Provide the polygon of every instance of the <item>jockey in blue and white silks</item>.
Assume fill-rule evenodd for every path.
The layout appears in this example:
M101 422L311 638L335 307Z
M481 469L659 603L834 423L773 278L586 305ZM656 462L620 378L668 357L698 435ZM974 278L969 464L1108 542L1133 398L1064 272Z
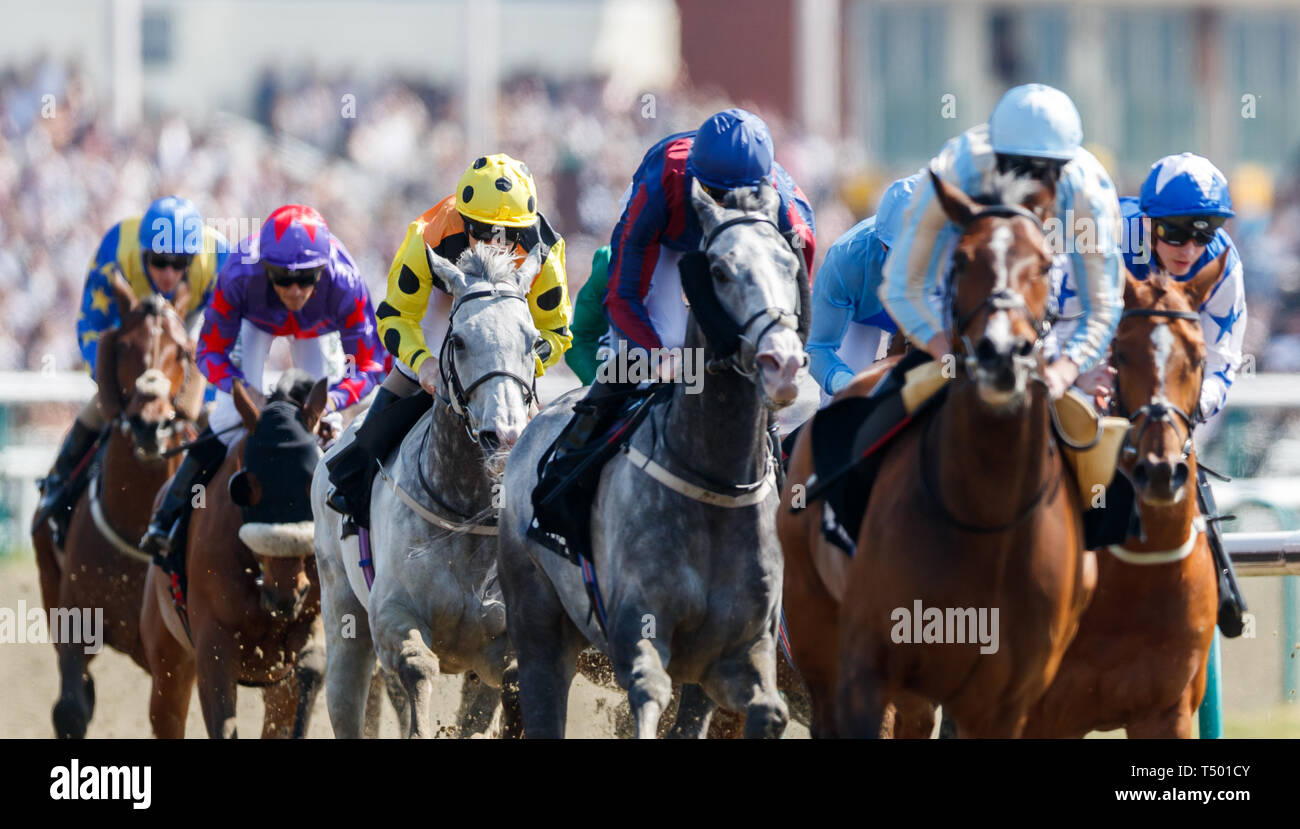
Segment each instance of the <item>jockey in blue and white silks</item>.
M828 250L812 289L812 321L806 349L810 358L810 373L821 388L823 404L877 358L898 327L882 306L879 295L885 261L902 224L904 211L924 173L919 172L892 183L882 196L877 214L858 223L838 239Z
M1106 170L1082 145L1082 126L1076 107L1064 92L1039 84L1030 84L1010 89L999 102L989 120L950 140L929 165L936 174L974 197L990 190L997 176L1010 173L1055 177L1058 215L1063 231L1055 235L1070 257L1070 266L1081 285L1082 320L1044 374L1054 398L1060 396L1080 375L1102 362L1119 319L1122 303L1119 207L1115 189ZM910 202L896 244L887 261L880 295L884 306L907 337L939 360L949 351L943 311L936 298L945 295L939 280L947 276L951 251L960 231L948 220L931 187L923 181Z

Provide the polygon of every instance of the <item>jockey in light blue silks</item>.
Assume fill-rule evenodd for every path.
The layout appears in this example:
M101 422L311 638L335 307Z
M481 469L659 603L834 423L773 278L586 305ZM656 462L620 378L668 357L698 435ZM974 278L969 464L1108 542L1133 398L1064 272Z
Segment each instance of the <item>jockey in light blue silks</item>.
M1055 179L1058 215L1063 223L1062 239L1076 283L1083 285L1078 297L1082 316L1071 337L1060 344L1060 354L1046 367L1045 378L1054 399L1084 374L1102 365L1122 309L1120 214L1116 191L1107 172L1092 154L1082 147L1082 122L1072 100L1059 90L1040 84L1028 84L1010 89L997 104L987 124L981 124L950 140L929 166L939 176L974 197L988 191L998 174L1015 173ZM948 220L930 185L918 186L886 265L880 296L885 308L911 342L941 360L951 349L938 299L959 229ZM1093 237L1076 245L1085 231ZM1095 383L1081 384L1091 394ZM1099 372L1085 376L1085 381L1100 376Z
M828 250L812 289L812 322L806 349L810 358L810 373L822 390L823 405L858 373L880 358L897 326L884 308L878 296L887 255L901 227L905 210L924 174L920 172L892 183L883 194L876 215L861 221L840 237Z

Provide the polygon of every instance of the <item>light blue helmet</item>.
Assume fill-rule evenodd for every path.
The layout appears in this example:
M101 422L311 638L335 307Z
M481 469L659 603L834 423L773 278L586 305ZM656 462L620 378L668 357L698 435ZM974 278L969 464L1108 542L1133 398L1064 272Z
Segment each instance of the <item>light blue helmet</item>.
M893 248L895 238L902 228L905 212L916 187L922 176L922 171L893 182L882 195L876 215L875 226L877 239L886 247Z
M203 217L191 201L174 196L166 196L152 202L141 219L138 237L141 251L165 254L184 254L195 255L202 252L204 236L203 232L204 222Z
M1016 155L1069 161L1074 158L1082 143L1083 134L1080 115L1074 104L1066 94L1052 87L1036 83L1014 87L1006 92L995 107L989 121L989 135L993 150L1001 155Z
M1187 152L1166 156L1153 164L1141 188L1140 205L1143 214L1155 218L1173 216L1221 216L1226 218L1234 216L1228 183L1224 175L1206 158Z

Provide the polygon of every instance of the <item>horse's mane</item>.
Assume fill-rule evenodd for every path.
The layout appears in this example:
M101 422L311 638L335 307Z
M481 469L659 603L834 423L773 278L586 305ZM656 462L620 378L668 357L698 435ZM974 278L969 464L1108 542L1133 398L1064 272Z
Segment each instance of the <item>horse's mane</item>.
M997 172L993 177L986 191L973 199L978 203L986 205L1022 205L1044 186L1041 181L1030 176L1019 175L1014 172Z
M746 212L760 212L765 209L761 187L742 187L726 191L721 203L724 208L738 210Z
M515 252L513 246L481 242L477 245L467 248L461 254L456 263L457 268L462 272L469 283L484 281L492 283L505 283L517 288Z

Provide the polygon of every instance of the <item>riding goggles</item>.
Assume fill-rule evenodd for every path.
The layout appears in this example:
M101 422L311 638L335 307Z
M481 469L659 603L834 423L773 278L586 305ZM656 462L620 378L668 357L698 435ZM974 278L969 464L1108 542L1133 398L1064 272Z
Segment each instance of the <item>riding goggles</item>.
M467 235L478 241L485 242L508 243L514 245L521 245L529 228L489 224L464 217L464 224Z
M267 264L264 267L267 275L272 284L278 287L288 287L296 285L305 288L315 286L319 281L324 270L324 265L313 268L297 270L292 270L279 266Z
M1165 219L1153 219L1156 236L1163 242L1176 247L1184 245L1190 240L1201 246L1206 246L1212 241L1222 221L1216 217L1193 217L1178 223Z
M183 272L189 268L193 258L191 254L174 254L160 253L149 251L147 255L147 261L150 266L156 269L164 269L169 268Z

